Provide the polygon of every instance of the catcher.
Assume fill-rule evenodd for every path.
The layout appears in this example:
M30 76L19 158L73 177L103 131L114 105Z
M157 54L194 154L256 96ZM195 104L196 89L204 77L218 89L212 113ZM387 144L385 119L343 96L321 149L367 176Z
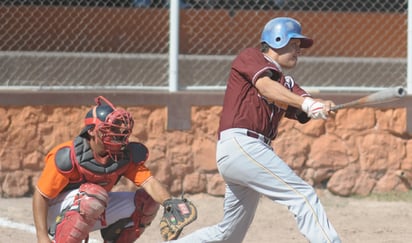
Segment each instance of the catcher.
M197 212L195 206L186 199L173 198L166 188L153 176L151 172L144 164L148 157L148 149L144 144L136 142L129 142L129 137L133 129L134 121L130 113L122 109L115 108L112 103L100 95L96 100L96 105L87 112L85 119L85 126L77 137L70 141L58 145L45 156L45 167L39 178L33 197L33 216L36 230L37 242L76 243L87 241L90 232L100 229L101 235L105 242L119 242L126 243L135 241L151 223L155 217L161 204L165 208L161 225L163 238L168 240L177 238L185 226L196 219ZM138 189L134 192L111 192L112 188L123 176L134 182Z

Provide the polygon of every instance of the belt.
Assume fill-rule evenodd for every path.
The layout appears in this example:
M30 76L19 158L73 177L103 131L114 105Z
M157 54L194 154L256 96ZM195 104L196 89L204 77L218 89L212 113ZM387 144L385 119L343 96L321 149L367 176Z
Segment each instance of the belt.
M270 145L271 141L272 140L268 138L263 135L258 133L251 130L247 130L246 133L247 136L258 139L265 143L266 144Z
M266 137L263 135L254 131L242 128L233 128L222 131L220 134L220 138L226 139L234 136L237 134L245 135L259 140L268 145L270 145L271 141L271 139Z

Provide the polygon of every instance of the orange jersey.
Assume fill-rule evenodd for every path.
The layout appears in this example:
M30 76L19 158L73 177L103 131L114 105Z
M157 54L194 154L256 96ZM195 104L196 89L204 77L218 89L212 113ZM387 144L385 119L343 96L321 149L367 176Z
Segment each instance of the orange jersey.
M93 183L93 177L85 175L94 173L82 167L82 161L76 158L81 156L76 156L76 150L79 144L84 143L80 137L78 137L73 141L69 141L61 144L52 149L45 157L45 166L41 174L37 183L37 187L42 195L50 199L54 198L60 193L72 185L76 186L76 183L82 183L87 181ZM148 151L144 145L136 143L131 143L130 149L135 149L137 145L146 150L130 152L131 155L127 157L128 161L122 161L123 164L116 175L116 168L111 173L111 174L115 173L116 180L122 176L124 176L134 182L138 187L149 178L153 175L148 168L144 165L144 162L147 158L147 154L141 154ZM73 166L69 168L68 163L64 164L66 166L62 166L62 160L71 162ZM114 182L105 189L110 190L115 183ZM140 160L143 156L144 160L140 161L136 161L136 156ZM96 172L96 177L99 176L104 178L104 174L98 175ZM67 156L61 156L66 154L61 151L68 151Z

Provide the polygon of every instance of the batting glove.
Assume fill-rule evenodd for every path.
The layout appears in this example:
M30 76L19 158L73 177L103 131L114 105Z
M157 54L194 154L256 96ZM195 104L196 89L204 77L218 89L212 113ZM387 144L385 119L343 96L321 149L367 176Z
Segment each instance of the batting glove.
M304 100L304 101L301 106L302 110L307 113L308 117L312 118L313 119L327 119L327 115L324 110L325 106L323 103L313 100L312 98L306 97Z

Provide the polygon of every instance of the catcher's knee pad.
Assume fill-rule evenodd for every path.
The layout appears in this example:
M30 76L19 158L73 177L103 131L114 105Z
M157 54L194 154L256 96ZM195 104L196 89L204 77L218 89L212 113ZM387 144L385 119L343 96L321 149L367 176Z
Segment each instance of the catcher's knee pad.
M154 219L155 218L160 206L160 204L153 200L153 199L147 192L142 189L140 189L136 191L135 198L135 207L136 207L135 211L132 216L133 221L134 223L139 225L139 227L144 228L150 225L151 223Z
M95 223L103 214L107 205L108 199L108 195L105 189L98 185L87 183L80 186L79 191L74 200L73 204L59 215L56 219L56 223L54 237L54 241L57 243L77 243L87 238Z
M119 243L129 243L133 242L138 239L145 229L145 227L149 226L155 217L160 206L160 204L153 200L151 196L142 189L136 191L134 199L135 205L135 210L130 217L131 218L121 219L116 222L108 227L101 230L102 238L106 241L111 241Z

